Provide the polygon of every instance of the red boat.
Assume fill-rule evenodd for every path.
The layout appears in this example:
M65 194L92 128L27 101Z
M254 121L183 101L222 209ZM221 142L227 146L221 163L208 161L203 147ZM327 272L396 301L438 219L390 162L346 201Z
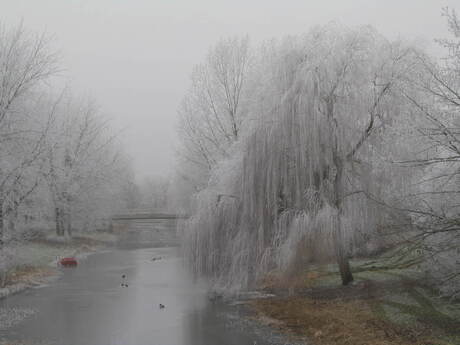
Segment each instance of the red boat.
M65 267L77 266L77 262L76 258L72 257L66 257L59 260L60 265L64 266Z

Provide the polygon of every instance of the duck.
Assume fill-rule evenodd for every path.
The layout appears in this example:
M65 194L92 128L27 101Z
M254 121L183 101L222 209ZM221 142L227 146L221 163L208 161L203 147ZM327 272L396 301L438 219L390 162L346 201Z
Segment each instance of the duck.
M126 278L127 278L126 274L122 274L122 280L121 287L128 287L128 285L129 284L125 283Z

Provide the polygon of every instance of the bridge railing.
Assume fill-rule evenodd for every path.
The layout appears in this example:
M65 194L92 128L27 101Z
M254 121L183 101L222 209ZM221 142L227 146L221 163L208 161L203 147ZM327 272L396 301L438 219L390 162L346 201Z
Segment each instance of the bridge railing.
M150 213L130 212L128 213L118 214L111 216L111 220L123 220L146 219L184 219L189 218L187 217L189 216L185 215L170 213Z

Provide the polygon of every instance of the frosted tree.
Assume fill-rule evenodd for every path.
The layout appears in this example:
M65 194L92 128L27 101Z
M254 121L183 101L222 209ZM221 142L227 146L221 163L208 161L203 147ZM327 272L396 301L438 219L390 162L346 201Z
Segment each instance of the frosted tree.
M459 189L460 181L460 23L455 11L445 8L443 14L447 20L451 38L437 41L446 49L447 56L439 62L420 55L418 61L424 73L413 76L409 80L411 89L424 94L423 98L414 97L412 92L407 91L406 96L411 101L418 113L417 134L409 144L416 150L410 158L400 161L399 164L423 173L413 180L414 187L406 197L405 208L410 215L418 233L409 239L413 247L424 252L425 266L443 292L448 295L458 297L460 293L460 257L458 249L460 244L460 193Z
M169 206L169 196L170 180L162 176L150 176L145 178L140 185L140 189L142 192L142 207L155 210L162 211L166 211Z
M303 37L287 38L280 43L268 44L263 50L265 66L259 68L256 97L248 112L245 132L240 141L232 147L233 155L214 169L208 188L198 195L196 212L184 227L184 235L188 238L185 249L194 265L196 272L210 276L219 284L247 287L274 267L288 272L299 258L328 256L336 258L344 285L354 280L347 260L351 251L363 235L372 233L383 219L375 204L368 200L367 195L382 193L373 182L383 180L385 171L379 170L376 162L386 129L405 116L410 105L401 93L406 77L413 73L415 54L413 49L399 42L389 42L370 28L351 30L329 26L313 30Z
M14 247L31 237L39 229L48 229L48 220L54 213L58 235L70 235L72 228L94 229L100 220L106 218L118 209L124 209L130 201L124 196L134 180L129 159L123 153L116 137L91 102L76 101L65 92L56 94L49 88L58 71L57 57L50 48L49 39L44 35L35 35L26 31L21 25L10 29L0 26L0 287L5 283L7 274L15 264Z
M48 109L44 109L40 100L41 86L57 72L57 60L55 55L49 47L49 39L44 35L34 35L23 29L22 24L11 29L0 24L0 286L4 286L8 270L14 262L14 245L23 238L22 229L18 229L18 221L21 211L28 208L26 204L37 189L41 181L39 173L43 156L44 143L52 118Z
M9 29L0 25L0 244L3 240L5 224L12 228L14 224L13 220L20 204L32 193L38 183L36 171L42 155L44 142L51 118L41 117L48 110L40 112L37 97L39 86L57 72L57 61L56 56L49 47L49 39L44 35L34 35L23 29L22 25ZM5 222L5 217L9 218L9 222Z
M210 169L221 159L228 155L228 148L239 136L244 115L244 104L246 81L249 65L249 45L248 38L233 38L219 41L215 46L211 48L204 63L196 66L192 74L190 89L183 101L179 111L179 131L181 143L178 152L182 163L177 166L183 171L181 175L192 175L196 176L187 182L202 187Z
M72 231L73 217L83 214L83 219L91 219L88 206L92 204L92 211L96 210L98 206L104 206L104 202L93 204L103 195L107 185L115 175L120 152L115 144L116 136L112 134L107 122L100 115L92 101L79 101L67 95L58 106L58 115L53 127L52 135L47 144L47 164L44 172L53 201L56 222L56 235L61 236L66 235L71 236Z

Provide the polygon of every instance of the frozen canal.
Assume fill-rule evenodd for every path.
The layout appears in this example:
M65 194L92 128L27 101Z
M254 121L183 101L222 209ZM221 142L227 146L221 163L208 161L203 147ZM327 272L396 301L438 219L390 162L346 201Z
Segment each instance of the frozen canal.
M176 248L152 248L115 250L90 256L81 262L77 268L63 269L63 274L60 279L46 287L32 289L4 300L0 301L0 308L27 308L36 311L33 315L6 331L0 331L0 338L15 340L10 343L53 345L217 345L272 344L249 327L244 327L238 317L238 308L209 302L203 289L192 283L192 279L183 267ZM123 273L126 274L128 287L121 287ZM164 309L159 308L159 303L165 305Z

